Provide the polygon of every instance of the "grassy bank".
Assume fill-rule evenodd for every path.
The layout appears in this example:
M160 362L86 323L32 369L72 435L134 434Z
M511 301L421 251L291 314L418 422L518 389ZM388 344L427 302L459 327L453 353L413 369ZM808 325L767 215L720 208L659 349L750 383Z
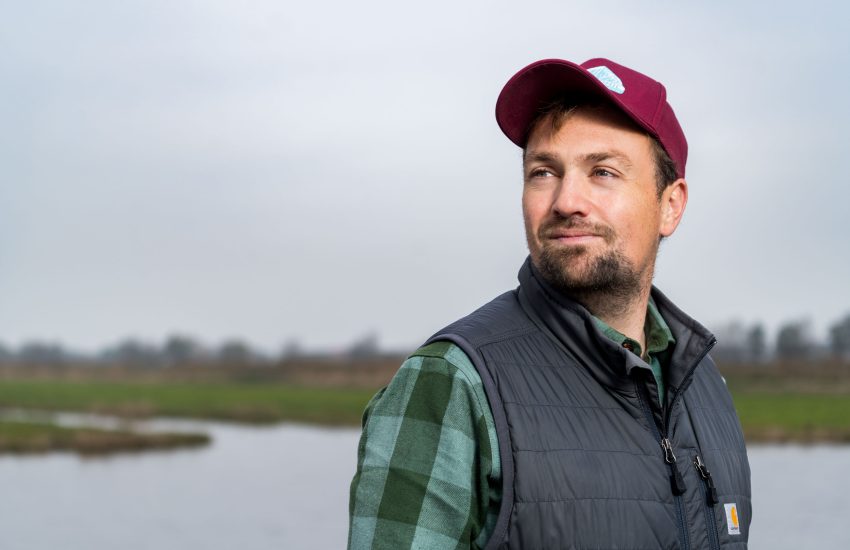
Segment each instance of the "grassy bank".
M850 363L832 360L816 362L802 361L749 365L720 365L721 371L726 378L748 442L850 443Z
M219 372L210 380L191 369L194 380L135 378L133 373L125 373L118 379L87 378L80 374L54 379L44 376L38 378L8 377L0 382L0 408L12 408L90 412L134 418L169 416L261 423L289 421L328 425L359 426L364 407L379 385L334 386L330 381L353 379L350 365L335 369L315 370L312 375L325 382L318 385L294 384L255 376L247 380L241 372L238 378L224 379ZM850 443L850 366L841 364L811 365L794 365L720 366L733 395L748 442L827 442ZM387 368L383 378L388 380L392 373Z
M736 393L733 397L748 442L793 442L810 443L821 442L850 443L850 396L844 395L779 393Z
M329 425L358 425L365 405L374 393L372 389L311 388L277 384L258 384L234 382L155 383L90 381L6 380L0 383L0 407L45 410L56 410L90 412L137 418L160 416L186 417L261 423L284 421L306 422Z
M210 440L206 434L170 433L142 433L84 428L71 428L39 423L0 421L0 453L39 453L51 451L71 451L83 455L100 455L119 452L199 446L208 444Z

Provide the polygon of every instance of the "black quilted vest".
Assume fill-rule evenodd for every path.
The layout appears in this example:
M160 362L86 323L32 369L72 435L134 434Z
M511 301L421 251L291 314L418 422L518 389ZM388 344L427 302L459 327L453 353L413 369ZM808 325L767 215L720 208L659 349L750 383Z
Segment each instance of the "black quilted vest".
M442 330L428 341L450 340L466 351L482 378L496 424L503 472L502 503L495 529L485 549L691 549L746 548L751 517L750 474L743 436L729 392L708 353L716 339L653 287L652 297L677 341L665 376L668 392L663 409L657 405L655 383L648 365L632 353L620 347L598 330L586 309L552 290L526 260L519 274L520 286Z

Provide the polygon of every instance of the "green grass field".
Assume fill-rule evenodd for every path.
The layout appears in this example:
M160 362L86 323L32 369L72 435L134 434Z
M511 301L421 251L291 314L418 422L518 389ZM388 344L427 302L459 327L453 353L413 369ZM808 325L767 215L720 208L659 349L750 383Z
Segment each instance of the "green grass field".
M748 441L775 442L793 441L798 442L820 442L824 441L850 443L850 395L811 394L795 393L735 393L733 398Z
M215 381L182 382L172 381L112 381L96 380L74 381L13 379L0 382L0 408L92 412L129 417L171 416L262 423L289 421L328 425L359 426L364 407L376 390L371 388L307 387L275 382ZM806 376L807 390L792 391L787 384L764 386L760 372L758 379L728 373L729 383L748 442L833 442L850 443L850 393L843 390L837 391L835 381L813 385L813 376ZM0 424L0 437L6 428Z
M292 421L334 425L359 425L364 407L374 393L371 389L315 388L298 387L280 384L259 384L232 382L198 383L173 382L159 383L88 381L81 382L32 380L10 380L0 382L0 407L33 409L94 412L130 417L173 416L262 423L282 421Z

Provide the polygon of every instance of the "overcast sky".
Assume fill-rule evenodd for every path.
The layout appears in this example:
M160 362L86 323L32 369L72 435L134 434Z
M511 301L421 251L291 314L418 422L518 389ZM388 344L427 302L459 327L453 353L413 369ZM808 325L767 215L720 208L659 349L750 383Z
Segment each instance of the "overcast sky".
M293 338L309 348L340 348L373 331L386 347L408 348L516 283L516 273L526 254L520 210L520 152L500 133L493 116L495 100L506 80L521 67L540 58L559 57L578 62L604 56L662 80L690 143L688 170L690 200L683 224L662 248L655 283L686 311L710 327L734 319L765 322L772 333L785 320L810 318L817 333L850 310L850 178L845 164L850 156L850 23L847 5L839 2L626 2L399 2L395 1L317 2L174 0L60 2L39 0L5 4L0 33L0 339L11 346L29 339L55 340L75 349L92 350L130 336L155 341L176 330L213 343L234 335L273 352Z

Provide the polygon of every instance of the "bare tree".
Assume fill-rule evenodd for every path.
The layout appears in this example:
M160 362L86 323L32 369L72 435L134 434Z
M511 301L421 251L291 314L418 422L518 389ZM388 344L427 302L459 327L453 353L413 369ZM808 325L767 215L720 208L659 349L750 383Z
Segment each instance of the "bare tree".
M764 360L767 349L765 329L761 323L757 323L746 333L746 347L750 360L757 362Z
M118 343L115 347L105 350L102 354L102 358L107 361L133 367L154 367L162 365L163 358L159 350L156 346L136 340L132 338L128 338Z
M301 345L297 339L292 338L287 341L284 345L281 354L281 359L285 360L289 360L294 359L301 357L304 353Z
M799 359L809 357L813 349L813 343L810 334L809 322L805 320L787 322L780 327L777 337L776 351L778 356L783 359Z
M222 344L218 350L217 357L220 362L230 365L246 365L253 362L255 355L247 343L236 339L231 339Z
M23 345L17 353L18 360L25 364L55 366L63 364L67 358L63 348L58 344L51 344L40 342L28 342Z
M2 343L0 343L0 363L7 363L11 361L14 357L14 355L8 347Z
M169 365L185 365L202 357L202 347L197 341L190 337L181 335L172 335L167 340L163 348L163 354L165 359Z
M842 319L838 321L830 327L830 346L834 355L838 357L850 357L850 313Z
M358 358L366 358L373 357L379 354L378 335L373 332L366 335L362 338L356 341L349 349L347 353L348 356Z
M746 344L746 332L742 323L736 319L725 324L716 327L713 331L717 339L717 343L712 352L712 356L718 361L736 363L743 362L746 358L747 353Z

